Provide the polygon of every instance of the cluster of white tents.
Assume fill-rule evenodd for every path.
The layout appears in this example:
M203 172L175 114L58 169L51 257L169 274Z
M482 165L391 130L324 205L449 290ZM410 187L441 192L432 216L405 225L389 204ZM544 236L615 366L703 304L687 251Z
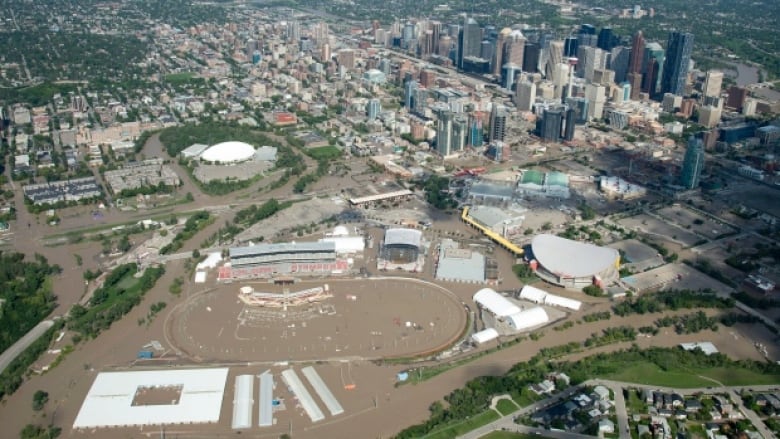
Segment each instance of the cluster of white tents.
M473 295L473 299L479 306L487 310L499 319L505 322L516 331L527 330L549 322L550 318L542 306L537 306L526 309L521 308L491 288L483 288ZM556 306L578 311L582 302L551 294L534 287L525 285L520 293L520 298L532 302L549 306ZM479 344L495 339L499 336L498 331L494 328L488 328L472 335L472 340Z
M581 302L576 300L551 294L545 291L526 284L522 289L519 298L536 303L551 306L556 306L570 309L575 311L579 310L581 306Z

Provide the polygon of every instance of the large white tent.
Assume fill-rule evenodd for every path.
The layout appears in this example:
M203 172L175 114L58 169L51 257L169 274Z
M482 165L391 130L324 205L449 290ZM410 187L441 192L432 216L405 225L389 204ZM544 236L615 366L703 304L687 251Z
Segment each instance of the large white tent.
M483 288L473 295L473 299L475 302L498 317L504 317L518 313L522 310L517 306L491 288Z
M552 294L538 288L526 284L522 289L520 293L520 298L526 300L541 304L566 308L573 310L579 310L581 306L581 302L576 300Z
M474 342L478 344L482 344L492 340L498 338L499 335L496 329L492 328L488 328L481 331L474 333L471 338Z
M510 326L517 331L529 329L542 324L549 322L549 318L545 310L541 307L535 307L507 316L506 319Z

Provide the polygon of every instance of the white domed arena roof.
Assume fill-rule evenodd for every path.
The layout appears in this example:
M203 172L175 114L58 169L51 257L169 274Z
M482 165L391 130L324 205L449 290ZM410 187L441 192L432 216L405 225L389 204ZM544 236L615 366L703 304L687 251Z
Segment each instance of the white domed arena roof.
M210 147L200 155L201 160L218 163L233 163L248 160L254 155L255 149L253 146L243 142L233 141L229 141L216 144Z

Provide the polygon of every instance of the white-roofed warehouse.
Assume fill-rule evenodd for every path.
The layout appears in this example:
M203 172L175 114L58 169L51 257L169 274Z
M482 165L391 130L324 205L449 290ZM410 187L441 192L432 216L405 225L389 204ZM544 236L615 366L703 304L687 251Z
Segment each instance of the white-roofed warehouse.
M598 282L609 284L618 279L619 255L617 250L571 240L548 234L543 234L535 236L531 244L531 251L528 257L537 261L537 275L548 282L565 287L580 289L588 285Z

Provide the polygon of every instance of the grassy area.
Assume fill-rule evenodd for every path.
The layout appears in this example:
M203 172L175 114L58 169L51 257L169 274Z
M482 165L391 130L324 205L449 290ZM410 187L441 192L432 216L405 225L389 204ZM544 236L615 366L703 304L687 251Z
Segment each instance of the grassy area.
M129 290L135 287L139 282L139 278L134 275L129 275L124 277L116 284L117 288L124 290Z
M165 76L165 81L173 83L180 83L187 82L196 76L195 74L190 72L183 72L177 73L169 74Z
M488 410L480 414L455 424L449 425L440 429L438 429L422 437L422 439L445 439L456 438L456 437L485 425L498 419L499 419L499 415L493 410Z
M621 381L643 384L682 388L707 387L717 385L712 381L701 377L707 377L721 382L726 385L773 384L780 381L780 376L774 375L765 375L745 369L733 368L715 368L696 370L665 371L655 364L647 363L642 363L629 366L615 373L609 374L603 378Z
M340 149L334 146L326 146L306 149L305 153L316 160L324 159L328 160L337 158L341 157L342 153Z
M502 399L497 402L496 408L501 414L505 416L511 414L519 409L518 405L511 400L506 399Z
M626 399L626 405L629 413L634 414L642 414L646 412L646 405L644 401L640 397L637 391L632 389L627 390L628 396Z
M714 379L727 385L735 386L748 385L768 385L780 383L780 375L765 375L752 371L743 369L725 368L712 368L701 372L699 375Z

